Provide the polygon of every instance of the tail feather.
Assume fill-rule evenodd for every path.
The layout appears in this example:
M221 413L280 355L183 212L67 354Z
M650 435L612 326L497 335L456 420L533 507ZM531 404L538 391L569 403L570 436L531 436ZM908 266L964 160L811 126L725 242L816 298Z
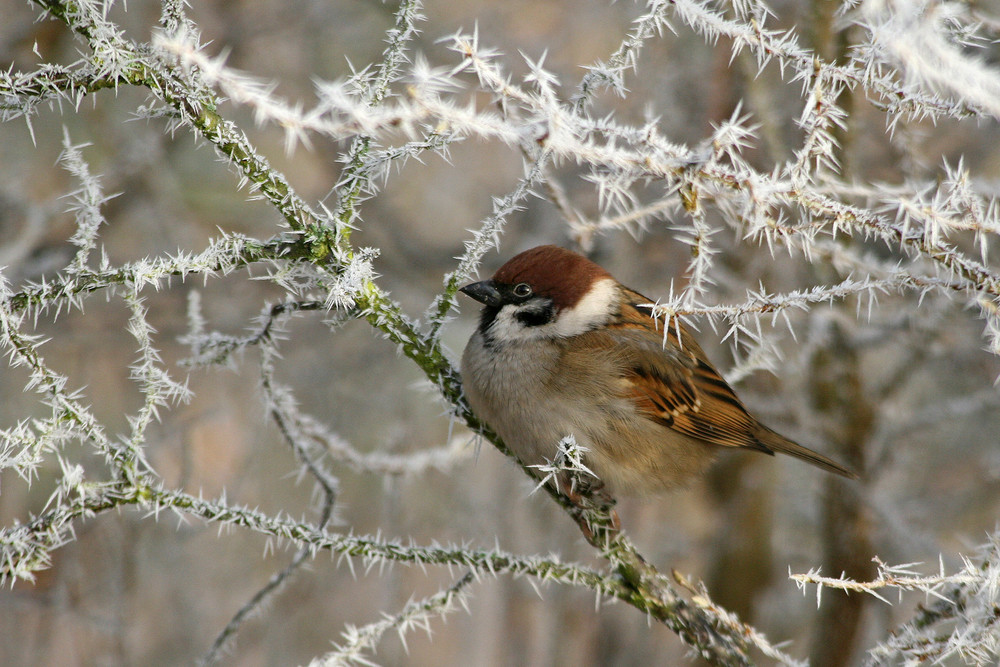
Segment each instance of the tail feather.
M857 473L814 451L784 437L763 425L759 425L759 429L755 436L762 446L772 452L778 452L789 455L807 462L823 469L851 479L859 479Z

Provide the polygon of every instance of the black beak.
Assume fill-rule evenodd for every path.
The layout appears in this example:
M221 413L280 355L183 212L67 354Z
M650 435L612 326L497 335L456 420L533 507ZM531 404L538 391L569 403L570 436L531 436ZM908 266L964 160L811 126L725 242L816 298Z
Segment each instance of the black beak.
M492 279L480 282L472 283L460 288L460 291L477 301L489 307L499 307L502 303L502 298L500 293Z

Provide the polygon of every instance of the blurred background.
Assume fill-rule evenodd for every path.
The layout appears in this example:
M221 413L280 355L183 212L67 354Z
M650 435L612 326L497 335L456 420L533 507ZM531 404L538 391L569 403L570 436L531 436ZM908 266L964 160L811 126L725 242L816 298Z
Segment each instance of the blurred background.
M618 511L626 529L652 563L705 581L713 598L814 664L855 664L869 645L910 615L922 596L895 605L827 592L821 610L786 575L822 566L827 575L873 576L871 558L954 567L995 528L1000 501L1000 418L994 385L1000 366L983 348L982 325L960 299L887 294L868 321L852 300L791 315L795 338L782 325L765 332L784 358L774 374L754 373L737 391L774 428L865 472L861 482L846 485L794 460L727 453L706 480L663 498L622 501ZM405 477L379 476L341 467L336 530L428 543L462 542L601 565L569 519L488 444L478 449L465 428L452 424L418 369L361 320L332 332L319 313L306 313L290 322L279 374L304 408L362 451L406 453L447 445L452 436L468 441L452 468ZM87 520L36 581L0 590L0 665L171 665L201 657L235 612L292 558L289 550L266 551L259 535L125 511ZM122 87L89 97L79 109L61 108L0 125L0 267L13 287L52 275L72 259L75 222L63 197L79 185L57 165L64 127L110 195L101 240L113 264L180 250L199 251L221 230L267 239L281 229L278 213L239 188L233 170L184 130L170 137L158 122L134 119L146 92ZM191 352L182 344L189 293L197 289L209 328L239 336L282 290L250 271L148 293L147 304L166 366L196 393L192 402L163 413L148 440L148 457L169 486L314 521L312 486L261 406L259 359L250 350L232 369L189 372L178 363ZM674 635L627 606L596 602L590 592L503 576L474 585L470 607L400 641L391 633L373 660L384 665L685 665L686 649ZM354 245L378 247L380 283L415 316L430 303L473 230L522 174L522 155L508 147L475 139L452 146L450 162L432 154L393 173L379 194L363 204ZM800 89L772 66L759 73L752 62L676 23L676 32L648 42L624 99L599 95L594 112L638 124L651 110L668 140L693 145L741 104L760 126L759 139L748 151L760 169L790 159L799 141ZM233 0L190 4L211 54L228 53L228 64L276 85L275 94L310 104L315 80L336 79L379 59L395 6L372 1ZM402 567L363 572L321 554L259 614L244 625L225 665L296 665L328 650L347 624L364 625L452 582L454 572ZM518 53L544 60L570 95L587 65L612 53L644 7L628 2L430 0L417 48L436 66L458 63L439 39L478 25L481 43L497 48L515 79L528 70ZM842 100L851 113L841 155L847 180L896 182L927 176L962 157L984 191L995 187L1000 166L997 123L902 124L890 139L883 113L860 97ZM94 295L79 311L37 318L45 359L83 391L110 434L124 433L142 398L127 369L137 355L123 302ZM835 271L757 247L720 226L710 301L737 304L762 282L771 293L838 281ZM592 256L622 281L654 299L679 286L690 255L664 218L636 235L621 233L598 238ZM70 63L81 47L60 22L41 20L24 0L0 0L0 67L29 71L43 61ZM224 108L308 201L323 201L339 179L343 146L314 137L313 147L285 155L281 129L256 127L247 109ZM486 258L487 275L514 253L539 243L572 244L566 223L553 205L540 196L510 219L500 252ZM802 41L833 60L851 33L829 18L835 2L773 2L775 27L801 26ZM0 476L0 518L6 526L44 509L57 469L29 483L8 472ZM0 368L0 428L43 413L22 369ZM159 20L160 4L135 0L110 12L134 40L146 41ZM571 164L554 170L574 206L591 217L598 214L596 188ZM445 335L456 362L475 322L475 306L466 300ZM722 370L740 357L706 322L695 323L708 353ZM92 464L84 445L67 455ZM893 250L872 245L871 251L891 259Z

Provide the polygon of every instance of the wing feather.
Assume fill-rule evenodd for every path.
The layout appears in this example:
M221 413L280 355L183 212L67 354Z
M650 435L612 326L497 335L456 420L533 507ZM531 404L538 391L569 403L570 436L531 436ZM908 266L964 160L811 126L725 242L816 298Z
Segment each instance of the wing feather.
M770 454L782 452L849 478L858 478L855 473L832 460L776 433L750 415L731 387L711 364L703 351L683 325L671 325L662 337L649 336L650 329L659 326L651 317L649 310L640 305L650 303L649 299L631 290L623 289L625 298L619 316L602 328L580 335L577 345L614 358L620 369L622 394L633 401L638 409L653 420L678 433L718 446L746 448Z
M744 447L773 453L753 435L759 427L757 421L750 416L731 388L707 360L702 350L683 326L671 326L667 332L665 347L662 339L649 336L650 324L655 325L648 310L639 305L651 301L629 290L620 317L601 330L585 334L594 346L617 351L622 355L622 371L627 393L640 410L662 425L685 435L717 445L729 447Z

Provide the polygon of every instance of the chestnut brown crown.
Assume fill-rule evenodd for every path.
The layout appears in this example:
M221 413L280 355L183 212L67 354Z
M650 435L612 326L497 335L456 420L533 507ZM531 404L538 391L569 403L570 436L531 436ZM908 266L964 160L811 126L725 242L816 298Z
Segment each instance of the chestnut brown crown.
M595 281L612 277L606 270L578 253L553 245L543 245L525 251L513 257L497 270L492 279L494 283L505 285L529 284L535 294L550 298L557 311L573 308L590 289Z

